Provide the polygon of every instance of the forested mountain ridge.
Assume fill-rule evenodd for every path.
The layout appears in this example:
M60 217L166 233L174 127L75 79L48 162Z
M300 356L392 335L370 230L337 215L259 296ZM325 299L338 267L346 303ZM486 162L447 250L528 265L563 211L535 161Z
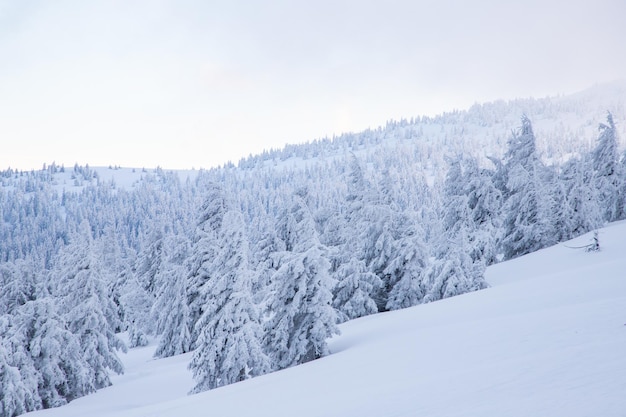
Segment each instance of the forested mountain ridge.
M57 406L109 384L109 372L123 372L115 350L125 348L115 333L127 330L131 347L146 344L150 335L161 337L157 355L163 357L194 351L190 367L196 379L196 392L296 365L327 354L326 339L337 332L337 323L377 312L403 308L485 288L485 266L528 253L625 217L626 160L624 156L626 85L617 83L565 97L494 102L434 117L387 123L386 127L266 152L223 167L184 174L157 170L49 166L34 172L2 171L0 201L0 284L3 289L0 302L0 385L4 394L0 416L14 416L26 411Z

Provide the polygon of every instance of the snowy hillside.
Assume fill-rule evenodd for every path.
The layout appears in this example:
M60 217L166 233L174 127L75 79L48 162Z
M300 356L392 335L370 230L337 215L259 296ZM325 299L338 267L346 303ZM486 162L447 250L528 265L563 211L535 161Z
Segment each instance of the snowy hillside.
M157 360L151 359L154 346L133 349L121 357L126 365L125 375L113 378L114 385L72 402L67 406L29 414L35 416L128 416L301 416L375 417L386 416L520 416L623 416L626 409L626 356L623 351L626 343L626 222L621 221L600 230L601 251L592 253L570 248L588 243L591 234L516 259L489 267L485 275L492 288L406 309L370 316L345 323L341 327L342 334L330 342L331 355L309 363L192 396L185 395L194 385L186 366L190 354Z

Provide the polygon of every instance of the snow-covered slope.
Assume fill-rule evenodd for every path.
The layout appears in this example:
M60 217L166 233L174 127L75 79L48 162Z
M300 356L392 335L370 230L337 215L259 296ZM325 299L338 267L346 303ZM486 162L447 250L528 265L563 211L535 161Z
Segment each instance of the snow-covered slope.
M487 279L493 285L489 289L404 310L371 316L343 324L342 335L331 340L332 355L307 364L193 396L185 395L194 384L186 367L189 355L159 360L150 359L154 346L132 350L122 357L126 364L126 374L115 378L113 386L59 408L31 414L50 416L289 416L359 417L402 416L569 416L625 416L626 409L626 222L619 222L600 231L601 252L591 253L565 247L586 244L591 235L488 268Z

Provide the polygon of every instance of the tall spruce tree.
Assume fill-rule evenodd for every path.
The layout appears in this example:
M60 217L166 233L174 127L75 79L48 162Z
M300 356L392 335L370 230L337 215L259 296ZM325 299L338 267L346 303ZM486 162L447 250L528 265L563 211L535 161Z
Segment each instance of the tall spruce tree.
M80 347L78 337L69 331L63 319L59 314L54 300L50 297L43 297L27 303L20 307L16 318L19 322L19 328L35 368L40 376L38 380L38 394L43 408L49 408L63 405L72 400L95 391L96 387L90 377L90 366Z
M347 263L343 263L336 272L337 282L333 303L333 305L340 314L340 321L344 321L375 313L379 310L372 296L381 285L381 281L373 272L369 271L364 262L352 257Z
M623 212L623 201L619 198L621 181L618 149L617 148L617 134L615 125L612 114L608 112L606 124L601 123L598 128L600 133L598 138L596 147L592 152L592 160L594 176L594 184L598 194L599 204L603 211L603 216L604 220L609 222L617 220Z
M20 259L13 262L0 263L0 287L2 290L0 293L0 314L9 314L13 312L20 306L37 298L37 280L34 271L34 265L29 261Z
M427 286L428 288L427 293L424 297L424 302L430 302L486 288L489 287L484 278L485 268L484 260L473 260L469 255L470 251L466 234L462 231L454 241L449 242L445 255L432 262L426 274Z
M426 275L427 286L428 291L424 298L427 302L458 295L471 291L486 288L487 284L484 278L485 264L484 254L485 250L484 243L477 238L482 234L479 224L475 220L475 213L470 202L471 193L464 179L468 177L463 166L465 162L460 156L451 161L444 184L443 195L443 211L442 215L443 231L436 252L436 259L430 266Z
M201 206L193 240L191 244L191 253L189 263L189 275L187 281L187 293L189 308L192 346L194 346L198 336L195 325L203 314L209 301L204 297L207 292L205 286L210 285L210 281L215 269L214 261L217 257L220 250L220 245L218 233L222 226L223 218L227 209L225 197L221 188L217 184L211 183L207 185L206 196Z
M282 369L313 360L328 354L327 338L339 333L336 323L338 318L335 310L332 305L332 292L334 281L329 274L330 264L327 258L326 249L319 241L313 218L305 201L306 192L299 192L294 198L294 204L281 216L278 226L278 235L285 243L285 251L280 258L280 266L272 278L272 290L273 298L269 304L269 318L266 323L266 333L265 346L275 368Z
M197 382L192 392L195 393L240 381L266 373L271 368L261 346L261 327L259 321L259 315L252 300L252 271L249 264L248 253L248 245L242 215L227 198L219 187L213 187L207 198L213 201L222 201L222 210L218 210L219 220L209 216L201 216L214 230L216 249L215 256L202 266L209 276L203 286L199 288L198 298L204 301L202 312L195 326L195 330L198 335L195 351L189 366Z
M351 157L351 166L348 178L348 192L346 198L346 214L338 213L334 216L335 228L331 232L334 236L326 236L326 240L333 243L332 269L333 275L337 282L334 293L334 299L333 304L339 313L341 321L360 317L374 313L379 310L375 300L382 287L382 281L371 269L374 258L377 254L376 244L383 229L384 217L380 208L376 203L376 196L370 183L366 180L361 166L354 153Z
M165 242L164 249L167 259L157 278L157 285L156 300L152 309L152 316L155 323L156 332L160 335L159 343L155 352L154 357L168 357L188 352L192 349L191 330L191 322L187 292L189 241L183 237L170 236Z
M83 355L89 365L90 381L96 389L111 385L108 370L123 374L123 366L116 352L118 350L126 351L126 347L114 332L119 326L117 309L109 295L107 284L107 278L96 254L96 245L91 235L91 227L84 221L78 233L72 235L70 244L66 246L60 255L57 270L53 271L57 284L54 295L62 300L61 311L69 330L78 337Z
M470 256L475 260L482 259L487 266L497 261L497 233L500 227L500 212L502 204L502 194L494 182L495 172L485 168L480 168L475 158L468 158L463 160L463 177L459 179L465 184L463 192L467 197L467 205L470 211L471 224L473 225L473 232Z
M42 376L36 368L27 350L27 343L24 333L20 331L14 317L7 315L0 315L0 394L0 416L13 417L31 411L37 410L42 408L41 398L39 397L38 388Z
M552 220L553 204L546 188L546 171L537 154L534 134L530 120L525 115L522 119L522 124L518 132L514 132L508 143L504 166L506 177L506 199L503 209L501 247L505 259L509 259L526 254L556 243Z
M564 201L557 208L557 216L560 220L560 226L561 230L559 234L561 240L566 240L580 235L600 226L603 222L603 213L599 204L598 191L594 186L594 176L588 158L573 158L562 165L559 175L557 186L562 187L564 195Z

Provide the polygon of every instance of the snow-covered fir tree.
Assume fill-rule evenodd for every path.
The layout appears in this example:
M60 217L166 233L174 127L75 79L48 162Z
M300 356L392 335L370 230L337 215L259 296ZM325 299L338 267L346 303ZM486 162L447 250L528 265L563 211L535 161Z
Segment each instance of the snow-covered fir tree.
M468 175L463 172L462 158L458 157L451 161L444 185L443 196L444 201L442 219L444 232L438 241L438 246L435 252L436 258L429 267L426 276L427 293L424 297L424 301L429 302L462 294L468 292L486 288L487 284L484 278L486 260L484 254L490 251L485 243L478 239L482 235L479 224L475 222L475 202L470 203L470 198L475 196L463 180ZM474 173L476 168L470 164Z
M546 168L541 162L537 154L534 134L530 120L524 115L519 132L514 132L508 143L508 149L506 154L504 167L506 176L505 199L503 210L501 247L505 260L526 254L556 243L552 220L553 204L545 179L546 175Z
M20 306L37 298L37 279L34 272L34 265L29 261L20 259L13 262L0 263L0 288L2 288L0 295L0 314L8 314L13 312Z
M334 291L333 305L339 314L340 321L344 321L376 313L378 308L372 296L381 286L381 280L372 272L367 267L364 262L353 257L351 257L348 262L342 263L334 275L337 279L337 284Z
M152 333L153 322L151 321L150 314L153 304L153 298L147 291L134 273L126 274L119 300L124 313L124 326L128 333L129 347L146 346L149 342L148 335Z
M266 373L270 370L269 362L261 346L262 330L257 309L252 300L252 281L253 273L249 264L247 241L242 215L232 205L219 187L213 187L207 196L208 200L221 202L221 210L213 213L220 217L202 216L206 226L201 228L213 227L216 247L215 256L203 264L203 268L207 275L207 280L199 289L199 299L206 301L201 307L202 313L195 325L195 331L198 335L193 356L189 366L197 383L191 392L195 393L240 381Z
M165 254L162 252L165 238L163 222L158 220L149 226L150 230L144 239L145 247L138 255L135 262L135 267L126 275L123 286L123 293L120 297L120 303L124 313L125 328L128 330L130 347L143 346L147 345L149 341L148 336L155 332L154 325L151 315L156 296L158 275L163 273Z
M600 123L599 128L599 135L596 146L592 152L592 160L594 176L594 187L597 191L597 196L599 204L603 211L603 216L604 220L610 222L619 219L624 213L624 204L620 197L620 193L622 184L622 178L621 167L619 163L619 155L617 147L617 135L613 115L609 112L607 115L606 123Z
M285 252L281 255L280 266L272 278L272 291L273 297L269 304L269 318L266 323L266 332L265 347L275 369L282 369L313 360L328 354L327 338L339 332L336 324L338 317L332 305L332 291L334 282L329 273L330 264L327 258L327 250L320 242L313 218L305 200L307 191L302 191L295 195L293 205L281 216L278 226L278 234L285 244Z
M210 300L204 297L209 292L205 288L210 282L215 267L214 262L220 250L220 244L218 232L221 228L226 208L226 201L221 187L214 183L207 185L206 196L200 210L193 240L191 246L191 253L189 261L189 273L187 283L187 294L190 313L190 327L192 331L192 347L198 337L195 325L203 314Z
M284 243L278 236L274 227L272 219L270 226L270 218L264 218L261 223L263 223L261 236L254 246L252 263L254 272L253 285L253 295L255 302L259 307L261 312L266 311L265 303L268 301L268 293L272 285L272 277L279 266L279 254L285 251Z
M61 304L60 311L70 331L78 337L83 356L89 365L89 381L96 390L110 385L109 371L123 373L123 366L117 354L118 350L126 351L126 347L114 332L119 326L117 309L109 295L106 274L96 254L96 245L91 235L91 229L87 223L83 222L78 233L72 234L70 244L66 246L60 255L56 271L52 271L52 277L57 282L53 295L60 299Z
M96 387L90 376L90 366L80 346L78 336L69 331L65 322L59 313L52 297L43 297L36 300L31 301L21 306L16 317L19 323L19 330L22 334L22 342L26 345L34 367L39 374L37 392L43 408L57 407L77 398L95 391Z
M157 334L160 335L159 343L155 352L154 357L168 357L188 352L192 349L191 330L191 322L187 290L188 267L187 262L189 254L189 242L183 237L177 237L172 236L165 241L164 252L167 258L164 266L157 277L157 286L156 299L152 309L152 316L154 320Z
M482 260L475 261L468 255L467 246L460 242L450 244L446 256L436 260L432 263L426 273L428 290L424 298L424 302L430 302L486 288L487 284L484 278L485 266Z
M38 390L39 382L41 377L28 353L26 341L23 332L15 331L17 324L14 317L7 315L0 315L0 393L0 416L13 417L31 411L41 409L42 405Z
M598 192L594 185L593 169L587 159L573 158L562 165L555 187L562 188L563 199L556 207L557 230L562 241L581 235L600 226L603 222L603 212L600 207Z
M470 211L472 234L471 257L475 260L482 259L488 265L495 263L497 259L497 237L500 226L500 212L502 204L502 195L493 180L495 172L488 169L479 167L477 160L473 158L463 158L463 177L458 179L465 184L463 192L467 197L467 205Z
M348 178L348 190L346 198L347 209L345 214L337 213L333 216L329 227L325 232L324 240L330 244L331 263L333 276L337 282L334 292L333 304L339 313L341 321L352 319L375 313L378 309L375 299L381 290L382 281L370 268L379 264L374 262L374 258L377 254L376 244L384 230L385 211L376 206L376 196L372 187L365 178L361 165L356 157L352 155L350 172Z
M3 344L0 342L0 391L3 395L0 398L0 416L7 417L13 417L37 409L35 405L35 401L32 397L27 386L25 386L19 369L9 363L9 354Z
M423 239L423 231L410 215L404 214L398 218L395 228L402 231L392 258L384 272L387 277L386 282L388 293L386 305L386 310L395 310L414 306L421 303L426 294L427 290L425 281L429 258Z

